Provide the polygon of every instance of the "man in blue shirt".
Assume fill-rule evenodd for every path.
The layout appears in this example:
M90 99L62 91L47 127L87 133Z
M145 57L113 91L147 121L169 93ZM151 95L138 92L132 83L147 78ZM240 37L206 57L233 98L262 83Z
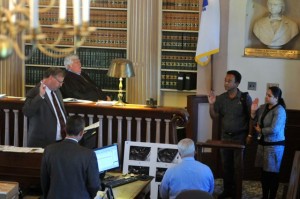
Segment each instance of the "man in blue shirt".
M181 162L173 167L169 168L165 173L160 186L160 195L162 199L167 198L174 199L181 192L185 190L199 190L206 191L212 194L214 189L214 179L213 174L210 168L206 165L198 161L196 161L194 157L195 153L195 145L192 139L186 138L181 140L178 144L178 150L182 160Z

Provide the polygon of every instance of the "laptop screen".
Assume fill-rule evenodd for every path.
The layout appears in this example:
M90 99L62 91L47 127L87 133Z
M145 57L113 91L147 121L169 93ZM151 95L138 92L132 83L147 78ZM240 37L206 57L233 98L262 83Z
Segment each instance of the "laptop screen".
M118 151L118 146L117 144L113 144L100 148L94 149L94 151L96 155L98 164L99 174L100 174L107 171L118 168L120 165Z

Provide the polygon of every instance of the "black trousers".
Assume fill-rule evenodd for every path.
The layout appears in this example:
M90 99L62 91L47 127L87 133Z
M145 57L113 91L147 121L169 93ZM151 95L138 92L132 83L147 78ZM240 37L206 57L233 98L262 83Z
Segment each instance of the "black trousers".
M279 188L279 173L263 171L262 169L261 181L263 194L263 199L275 199L277 194L278 186Z

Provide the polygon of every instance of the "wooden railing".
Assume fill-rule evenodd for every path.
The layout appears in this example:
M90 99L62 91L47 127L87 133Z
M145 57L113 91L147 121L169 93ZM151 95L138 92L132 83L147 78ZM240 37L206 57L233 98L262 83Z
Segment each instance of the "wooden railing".
M159 107L153 108L142 105L126 104L128 105L120 107L114 106L104 106L96 105L96 103L65 103L66 109L69 115L76 114L85 117L87 125L99 122L99 126L95 135L91 139L87 140L85 144L92 148L104 146L113 143L118 143L120 150L121 155L125 140L131 141L165 143L177 143L176 127L181 126L185 126L189 118L188 112L184 109L171 107ZM28 118L25 117L22 112L22 108L24 104L24 99L20 98L2 98L0 101L0 145L27 146L27 128ZM44 128L41 125L41 134Z

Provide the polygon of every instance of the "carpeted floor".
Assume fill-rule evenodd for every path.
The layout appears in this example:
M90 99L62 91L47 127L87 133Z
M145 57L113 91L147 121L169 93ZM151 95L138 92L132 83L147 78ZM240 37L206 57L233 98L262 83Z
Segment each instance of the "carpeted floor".
M261 185L259 181L243 181L243 188L242 195L242 199L261 199L262 197L262 192ZM216 179L215 182L214 198L217 198L218 195L222 193L223 189L223 180L221 179ZM280 184L279 187L277 194L277 199L281 199L283 198L284 186L283 184Z

